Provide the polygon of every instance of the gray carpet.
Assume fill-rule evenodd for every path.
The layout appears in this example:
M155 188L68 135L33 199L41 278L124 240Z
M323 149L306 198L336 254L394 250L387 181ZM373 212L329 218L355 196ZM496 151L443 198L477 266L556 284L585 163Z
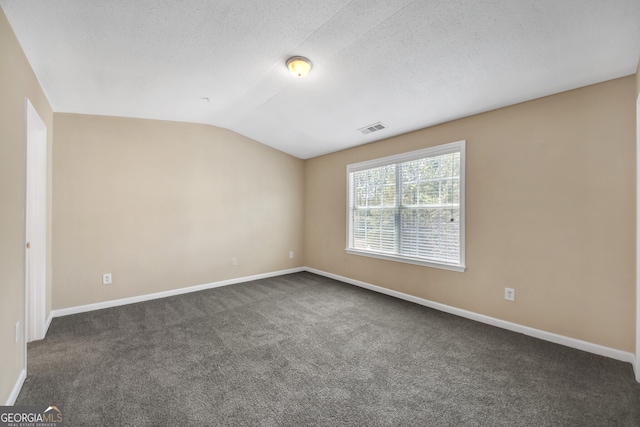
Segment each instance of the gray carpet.
M431 426L640 426L640 384L635 382L631 365L495 328L311 274L299 273L153 301L53 319L46 339L28 345L28 376L16 405L63 405L67 426L172 426L229 425L300 426L313 425L344 426L422 425Z

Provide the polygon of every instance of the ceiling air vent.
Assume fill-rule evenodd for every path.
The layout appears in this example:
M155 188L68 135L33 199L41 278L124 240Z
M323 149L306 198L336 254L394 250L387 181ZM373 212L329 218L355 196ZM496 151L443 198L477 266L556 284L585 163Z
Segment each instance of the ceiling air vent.
M386 128L386 126L380 122L379 122L372 124L359 129L358 130L363 134L368 134L374 132L379 131Z

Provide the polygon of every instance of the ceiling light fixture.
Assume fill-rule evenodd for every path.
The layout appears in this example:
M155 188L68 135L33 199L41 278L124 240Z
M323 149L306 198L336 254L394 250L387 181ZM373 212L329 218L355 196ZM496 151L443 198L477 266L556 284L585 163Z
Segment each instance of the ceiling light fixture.
M300 56L296 56L288 59L286 63L287 67L292 74L298 78L302 78L306 76L309 72L312 66L311 62L306 58Z

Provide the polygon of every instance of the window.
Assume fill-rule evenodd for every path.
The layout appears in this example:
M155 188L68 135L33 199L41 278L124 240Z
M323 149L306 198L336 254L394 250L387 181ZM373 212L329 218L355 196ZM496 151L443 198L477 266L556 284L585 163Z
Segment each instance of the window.
M348 185L347 222L347 253L368 256L459 271L465 271L464 179L465 151L465 140L452 143L379 159L348 165L347 170Z

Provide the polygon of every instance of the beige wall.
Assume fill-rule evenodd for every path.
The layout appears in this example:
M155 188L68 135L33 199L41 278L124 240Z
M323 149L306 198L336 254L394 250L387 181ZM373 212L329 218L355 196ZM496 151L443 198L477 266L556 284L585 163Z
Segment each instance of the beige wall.
M306 164L305 204L306 214L305 254L307 266L508 321L630 352L634 352L635 288L634 273L635 251L635 160L634 75L501 109L310 160ZM467 143L466 198L467 271L461 273L345 254L346 164L465 139ZM516 288L516 302L504 301L503 287Z
M14 343L14 326L19 320L22 330L24 314L24 255L25 233L24 213L25 201L25 97L29 98L47 127L48 159L48 207L47 294L46 307L48 316L51 309L51 213L51 159L52 111L1 8L0 11L0 290L2 294L0 301L0 405L5 403L20 374L23 364L23 332L19 343Z
M304 165L302 161L230 131L206 125L55 113L54 118L55 130L54 169L54 309L58 309L140 295L302 266ZM105 287L101 282L103 273L113 273L113 284ZM288 259L291 249L295 254L295 259ZM234 256L239 264L231 266Z

